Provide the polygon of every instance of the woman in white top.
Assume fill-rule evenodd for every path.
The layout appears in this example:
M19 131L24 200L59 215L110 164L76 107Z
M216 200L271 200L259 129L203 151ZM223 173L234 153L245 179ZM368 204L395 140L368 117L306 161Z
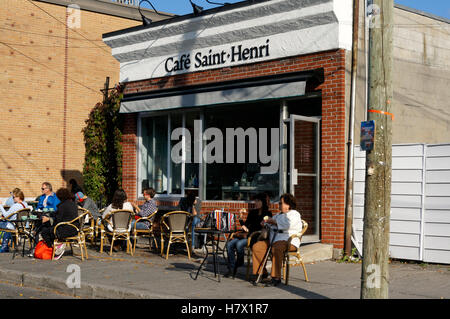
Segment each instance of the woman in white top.
M24 200L24 196L23 192L19 190L19 191L14 192L13 196L14 204L6 212L2 205L0 205L0 210L3 217L7 217L16 212L20 210L28 207L28 204ZM1 253L10 251L8 245L11 238L11 232L4 232L2 244L0 251ZM15 228L13 224L9 222L0 222L0 228L9 229L11 230ZM15 221L16 217L15 216L10 219Z
M105 217L112 211L119 209L129 210L133 211L135 209L134 208L133 204L127 201L127 196L124 190L120 189L116 190L114 194L112 199L112 203L105 209L102 215L102 219L105 220ZM110 224L104 221L104 225L107 226L108 230L111 231L113 230Z
M115 192L112 199L112 203L105 209L102 215L102 220L103 224L108 230L112 232L113 230L111 225L113 221L109 217L105 219L109 213L115 210L120 209L134 211L134 205L127 201L127 196L124 190L118 188ZM120 242L116 245L115 243L113 250L117 251L120 246ZM122 242L122 248L126 247L126 242ZM129 230L131 229L131 223L130 221ZM111 242L111 238L110 239Z
M288 240L291 235L301 232L302 226L301 215L296 209L296 201L293 195L289 194L283 194L280 199L280 213L271 218L265 219L265 223L269 224L271 228L270 237L271 243L274 235L275 237L272 244L272 261L271 282L267 284L274 287L281 282L281 269L285 251L289 249L295 251L300 245L300 241L298 238L294 238L291 243L290 247L288 247ZM260 270L261 272L260 265L270 244L269 239L264 241L259 241L253 245L252 249L253 269L253 274L255 278ZM267 276L267 271L264 266L264 275Z

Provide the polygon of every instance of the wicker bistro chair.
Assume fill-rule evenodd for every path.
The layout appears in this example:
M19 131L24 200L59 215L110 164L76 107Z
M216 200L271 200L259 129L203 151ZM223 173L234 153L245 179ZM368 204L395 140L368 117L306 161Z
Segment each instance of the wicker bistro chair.
M91 244L94 244L95 236L95 223L94 218L90 212L88 210L81 207L78 207L78 216L85 215L84 219L79 221L83 224L79 225L82 227L80 227L83 232L85 236L85 238L89 238L91 242Z
M0 231L7 232L11 233L14 237L16 241L12 240L11 242L13 246L14 248L15 246L13 245L19 245L19 240L21 237L21 235L25 232L26 222L20 223L13 222L15 221L22 220L22 217L27 217L29 216L31 212L31 208L23 208L13 213L6 217L2 217L1 216L0 221L5 222L11 222L15 227L14 229L2 228L0 228ZM31 238L30 241L30 248L32 244Z
M150 251L152 248L152 237L157 249L159 247L158 246L156 238L153 231L153 224L152 220L158 211L157 209L156 211L146 217L142 217L138 219L134 225L134 227L132 230L132 235L134 240L133 245L133 254L135 253L137 238L140 234L144 237L148 237L149 239L149 245ZM137 224L144 221L148 221L150 224L148 228L149 229L136 229Z
M161 236L161 257L164 253L164 237L168 237L168 245L167 249L166 258L167 260L169 253L171 243L185 243L187 250L189 260L190 258L190 251L189 247L187 230L189 229L189 225L191 220L191 214L185 211L173 211L163 215L160 222Z
M82 230L83 222L88 215L88 212L84 212L86 213L80 215L72 220L67 222L61 222L57 224L54 228L55 240L54 238L53 248L59 243L69 244L71 248L73 255L73 248L72 244L76 244L79 245L81 253L81 260L84 261L84 254L87 260L88 256L85 239L85 235ZM60 240L57 236L57 229L64 225L72 227L77 230L77 234L75 236L67 237ZM52 260L54 259L55 249L53 249L52 256ZM83 250L85 251L83 255Z
M306 268L301 256L300 251L300 247L293 251L285 251L283 262L283 267L282 272L286 285L288 285L289 277L289 270L290 266L296 266L301 265L303 269L306 283L309 281L307 274ZM302 230L298 233L291 236L288 241L288 248L293 238L298 238L301 240L308 227L308 223L302 219ZM291 263L291 258L293 258L293 263Z
M289 267L293 266L302 265L305 277L305 281L309 281L304 263L303 262L300 252L300 247L294 251L285 250L284 257L282 267L282 274L287 286L289 279ZM251 262L251 257L252 253L251 246L253 238L257 239L256 238L262 231L255 231L248 237L247 244L247 267L246 280L249 280L250 276ZM290 246L292 239L296 237L300 239L300 242L303 235L306 231L308 227L308 223L302 220L302 230L298 233L291 236L288 240L288 248ZM292 259L293 263L291 263L291 257L296 259Z
M103 219L104 223L101 224L101 235L100 252L103 253L103 245L107 234L112 236L111 240L110 255L112 255L113 248L115 240L121 239L125 239L127 242L127 253L130 252L133 256L133 251L130 238L131 238L131 222L134 217L134 212L130 210L117 209L112 211ZM112 231L110 231L105 225L111 225Z

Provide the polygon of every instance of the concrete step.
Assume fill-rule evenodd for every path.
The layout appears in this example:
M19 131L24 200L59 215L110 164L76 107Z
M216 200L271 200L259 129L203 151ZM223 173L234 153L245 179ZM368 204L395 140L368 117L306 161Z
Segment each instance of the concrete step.
M300 247L300 252L303 258L304 263L310 263L320 261L329 260L333 258L333 245L328 244L316 243L312 243L310 244L302 244Z

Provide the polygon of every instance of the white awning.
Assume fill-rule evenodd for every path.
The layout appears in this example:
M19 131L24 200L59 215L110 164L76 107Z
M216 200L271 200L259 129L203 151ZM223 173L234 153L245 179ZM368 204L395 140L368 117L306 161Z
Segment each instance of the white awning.
M205 92L179 94L160 97L142 97L142 99L123 101L121 104L120 113L128 113L143 112L193 107L206 106L210 106L237 103L268 100L300 96L305 95L306 81L302 81L255 86L252 86Z

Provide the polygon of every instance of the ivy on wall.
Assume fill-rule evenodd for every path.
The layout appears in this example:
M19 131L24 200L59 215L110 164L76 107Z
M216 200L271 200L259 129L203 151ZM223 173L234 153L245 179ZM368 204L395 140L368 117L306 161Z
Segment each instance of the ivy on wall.
M97 103L89 115L89 118L85 121L86 125L82 130L84 135L85 149L85 159L83 170L84 189L88 196L92 198L94 201L101 202L101 206L111 203L112 197L116 189L122 188L122 121L119 115L120 102L123 96L122 90L122 86L117 86L109 92L102 103Z

